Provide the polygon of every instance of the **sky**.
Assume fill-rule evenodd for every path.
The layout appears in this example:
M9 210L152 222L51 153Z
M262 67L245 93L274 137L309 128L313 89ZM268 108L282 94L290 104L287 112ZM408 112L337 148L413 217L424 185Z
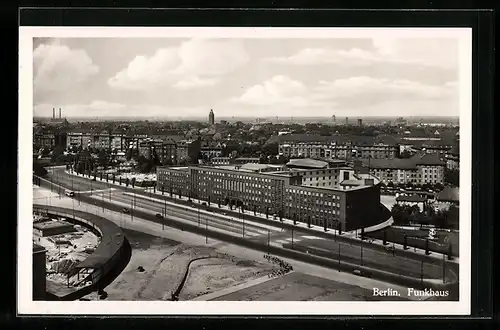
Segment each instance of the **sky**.
M52 108L62 108L63 116L72 117L148 116L177 118L186 117L205 117L212 108L218 117L293 117L396 116L459 116L458 84L459 80L459 39L447 38L378 38L333 38L325 39L303 38L227 38L213 39L191 38L33 38L33 96L35 116L52 116Z

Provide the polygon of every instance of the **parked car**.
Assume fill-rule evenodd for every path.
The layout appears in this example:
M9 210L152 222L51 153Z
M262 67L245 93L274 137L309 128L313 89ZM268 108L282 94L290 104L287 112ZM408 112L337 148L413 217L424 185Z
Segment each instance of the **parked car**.
M65 193L66 196L70 197L74 197L75 195L73 191L71 191L67 190Z
M127 213L128 214L130 212L129 209L125 208L123 208L122 211L123 213Z
M156 217L160 219L164 217L159 213L158 214L157 212Z
M204 202L203 201L202 206L207 206L207 204L208 203Z

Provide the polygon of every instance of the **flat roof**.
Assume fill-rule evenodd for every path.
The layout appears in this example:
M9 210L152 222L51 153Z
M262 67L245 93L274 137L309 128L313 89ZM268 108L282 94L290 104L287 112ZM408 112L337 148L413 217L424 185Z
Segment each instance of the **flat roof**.
M92 254L76 266L76 268L99 268L102 266L118 252L124 243L124 234L121 228L108 219L92 214L86 212L59 207L36 204L33 204L34 209L38 207L44 209L50 214L51 210L53 212L66 213L69 217L74 211L75 216L81 217L93 223L102 232L100 244L99 245Z
M249 163L241 165L241 168L245 170L260 170L269 168L271 167L266 164L258 164Z
M327 167L328 166L327 162L311 159L307 158L303 159L298 158L300 159L292 159L285 165L290 166L304 167L322 169Z

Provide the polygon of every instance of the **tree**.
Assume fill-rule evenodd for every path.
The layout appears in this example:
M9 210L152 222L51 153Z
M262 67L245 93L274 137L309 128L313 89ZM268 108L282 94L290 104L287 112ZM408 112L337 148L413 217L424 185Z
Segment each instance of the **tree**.
M444 178L445 183L449 184L453 186L458 187L459 186L460 176L459 169L445 169Z
M61 146L57 146L53 149L51 157L52 162L56 163L56 162L60 160L60 159L64 154L64 148Z
M48 172L47 171L42 165L37 162L34 162L33 165L33 174L37 176L43 177L47 175Z

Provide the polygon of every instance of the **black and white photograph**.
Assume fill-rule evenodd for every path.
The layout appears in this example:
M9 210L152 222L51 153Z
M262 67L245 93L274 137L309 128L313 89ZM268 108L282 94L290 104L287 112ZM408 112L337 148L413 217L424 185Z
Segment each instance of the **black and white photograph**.
M21 28L20 33L19 174L18 267L18 312L42 314L228 314L429 315L470 313L471 285L471 97L472 91L471 30L463 28L408 29L206 28Z

